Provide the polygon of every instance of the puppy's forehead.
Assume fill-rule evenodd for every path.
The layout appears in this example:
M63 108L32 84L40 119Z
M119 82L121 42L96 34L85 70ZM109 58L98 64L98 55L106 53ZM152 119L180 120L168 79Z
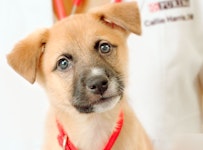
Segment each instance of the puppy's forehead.
M91 27L94 21L94 19L93 19L87 15L83 14L84 15L74 15L67 18L57 23L52 27L51 32L54 36L60 36L62 38L70 38L72 39L77 38L84 36L84 32L85 33L87 34L89 30L84 30ZM94 30L91 30L91 32L94 32Z
M111 40L112 42L116 41L115 42L119 40L119 37L123 37L119 32L107 26L98 19L100 18L95 18L93 15L89 14L81 14L79 15L74 15L67 18L55 24L51 29L51 36L50 38L54 40L57 38L59 40L69 42L85 43L89 44L94 41L98 39L96 38L100 39ZM123 40L122 38L121 41Z

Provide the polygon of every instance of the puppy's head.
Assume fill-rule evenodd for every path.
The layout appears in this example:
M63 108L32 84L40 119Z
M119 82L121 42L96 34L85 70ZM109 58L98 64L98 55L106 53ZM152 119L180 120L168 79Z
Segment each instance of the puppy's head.
M14 69L17 72L30 82L34 83L36 79L46 90L50 98L52 105L64 111L68 111L73 108L82 113L101 112L111 109L116 105L123 95L123 91L125 84L125 78L127 70L127 57L126 38L130 32L137 34L141 34L139 12L135 2L128 3L110 4L91 11L85 14L75 15L69 17L57 23L52 28L39 30L33 33L17 44L12 52L7 57L9 63Z

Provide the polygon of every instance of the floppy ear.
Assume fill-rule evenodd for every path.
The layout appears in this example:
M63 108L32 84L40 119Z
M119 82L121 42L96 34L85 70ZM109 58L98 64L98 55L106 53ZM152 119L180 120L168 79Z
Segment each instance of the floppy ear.
M114 3L106 5L103 6L98 9L94 9L91 11L90 12L92 13L102 21L103 21L108 25L113 28L119 27L120 28L126 30L124 31L132 32L139 35L141 34L141 26L140 15L137 3L135 2L126 2L122 3Z
M26 38L18 43L14 48L11 53L7 55L7 60L9 65L18 73L31 83L34 83L36 78L36 75L40 57L43 52L44 47L46 43L48 36L48 29L40 29L31 34Z

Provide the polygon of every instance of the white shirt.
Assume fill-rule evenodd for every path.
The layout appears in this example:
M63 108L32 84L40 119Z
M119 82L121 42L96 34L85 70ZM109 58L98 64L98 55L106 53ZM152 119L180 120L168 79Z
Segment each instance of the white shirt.
M138 0L140 7L142 22L142 36L131 35L129 41L130 55L130 86L129 90L130 96L130 100L136 113L136 114L151 138L157 150L166 150L170 149L179 142L176 142L183 137L192 137L195 135L201 135L203 132L202 127L203 121L203 117L201 112L203 103L202 98L200 74L202 70L203 60L203 1L197 0ZM203 142L203 133L200 137Z

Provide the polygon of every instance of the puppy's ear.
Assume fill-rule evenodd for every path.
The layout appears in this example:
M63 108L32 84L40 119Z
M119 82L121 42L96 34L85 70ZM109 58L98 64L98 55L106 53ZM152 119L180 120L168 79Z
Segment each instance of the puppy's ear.
M89 12L92 13L102 21L111 27L114 28L118 27L125 30L125 31L132 32L139 35L141 34L141 27L140 14L137 3L135 2L126 2L122 3L114 3L106 5L103 6L98 9L94 9Z
M36 78L36 75L40 57L43 52L46 42L48 38L48 29L40 29L31 34L26 38L18 43L14 48L11 53L7 55L7 60L9 65L18 73L31 83L34 83Z

